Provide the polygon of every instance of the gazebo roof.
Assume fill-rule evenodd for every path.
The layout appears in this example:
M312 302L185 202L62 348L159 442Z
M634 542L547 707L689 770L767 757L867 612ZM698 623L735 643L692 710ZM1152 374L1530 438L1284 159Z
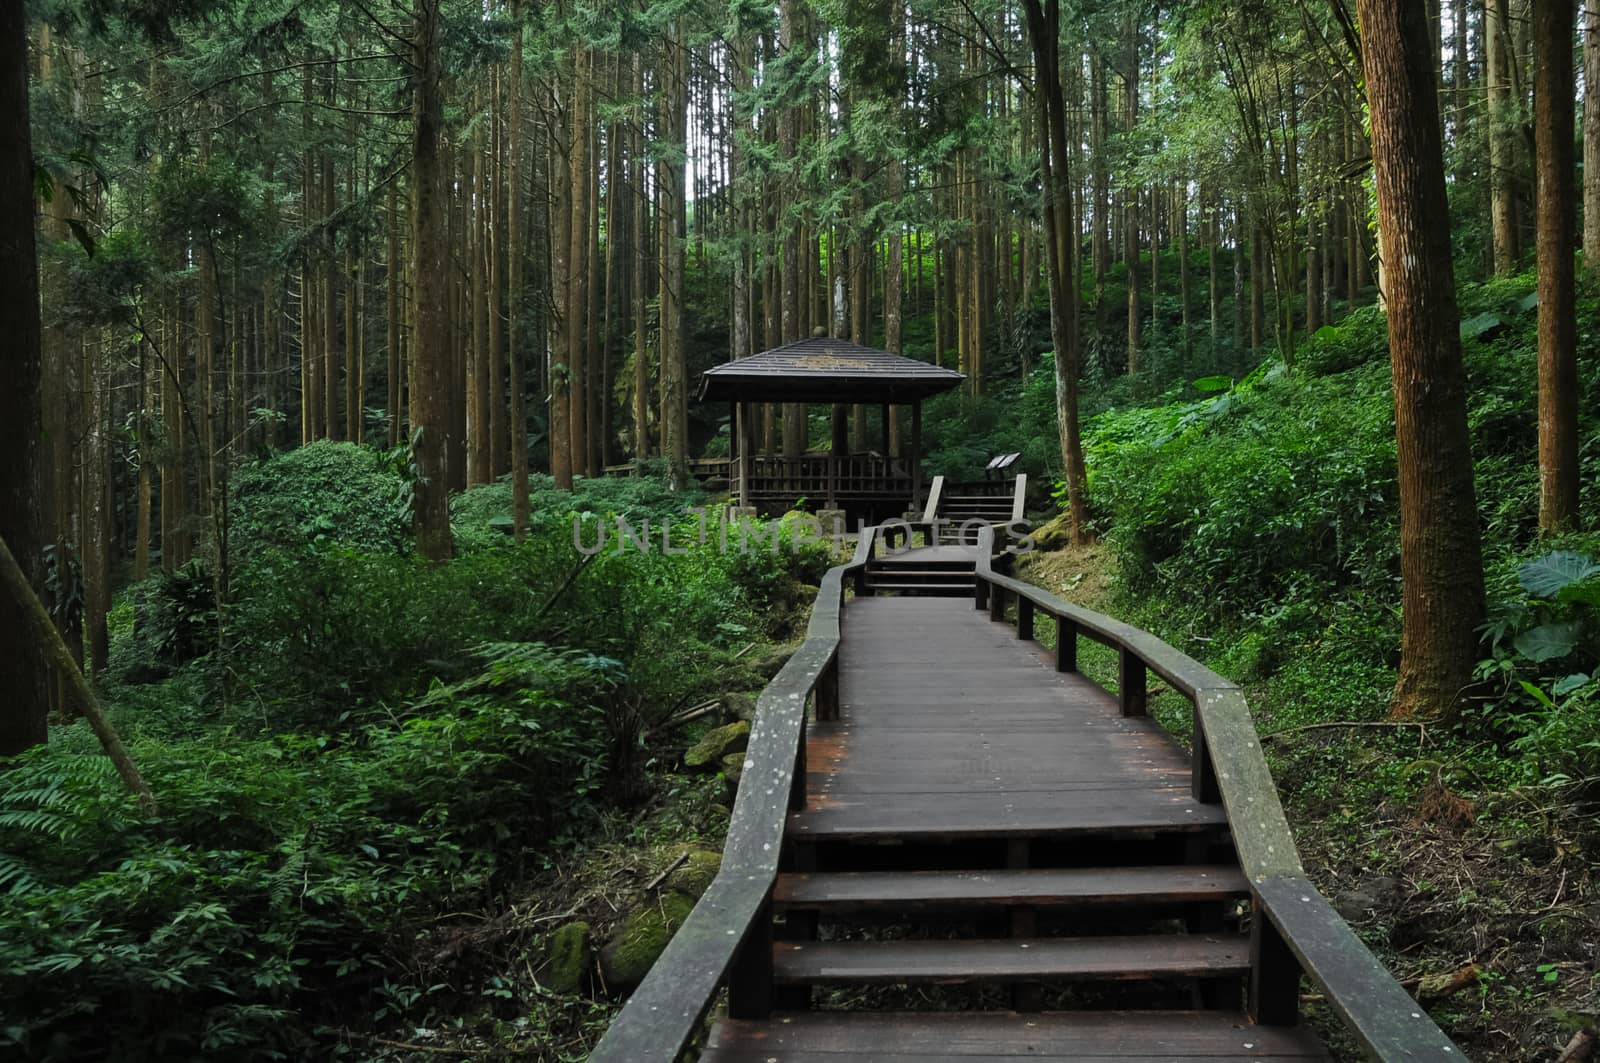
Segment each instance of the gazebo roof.
M699 396L700 401L736 401L877 404L901 404L920 400L955 387L965 379L964 374L935 365L833 338L814 338L798 341L713 367L702 374Z

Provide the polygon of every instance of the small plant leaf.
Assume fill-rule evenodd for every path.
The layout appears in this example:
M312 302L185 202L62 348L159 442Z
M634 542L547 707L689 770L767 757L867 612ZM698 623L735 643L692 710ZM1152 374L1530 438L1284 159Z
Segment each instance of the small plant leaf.
M1486 312L1462 321L1460 325L1460 336L1463 340L1476 339L1504 324L1504 319L1498 314L1491 312Z
M1573 673L1558 680L1551 686L1551 693L1556 696L1563 696L1571 693L1581 688L1589 683L1591 678L1587 673Z
M1519 580L1524 590L1533 597L1548 600L1556 600L1567 588L1581 584L1600 573L1600 566L1581 552L1555 551L1523 564L1519 569Z
M1514 641L1514 646L1518 652L1531 661L1539 663L1564 657L1572 652L1578 643L1580 625L1576 623L1555 623L1542 625L1518 635Z
M1546 709L1554 709L1555 705L1551 697L1535 684L1527 680L1519 680L1519 684L1524 691Z
M1233 387L1233 379L1225 375L1213 375L1200 378L1192 382L1192 387L1199 391L1208 393L1226 391Z

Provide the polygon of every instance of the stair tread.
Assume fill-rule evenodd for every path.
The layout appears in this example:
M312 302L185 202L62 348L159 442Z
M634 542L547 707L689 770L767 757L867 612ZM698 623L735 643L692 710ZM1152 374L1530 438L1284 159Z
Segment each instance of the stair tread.
M1179 865L1046 869L962 871L854 872L779 875L774 900L787 906L880 907L960 902L1006 904L1167 903L1221 899L1246 894L1250 886L1240 868L1230 865Z
M1257 1026L1239 1011L1085 1011L1067 1012L914 1012L820 1011L776 1014L765 1020L722 1020L715 1024L701 1063L846 1063L873 1060L901 1063L952 1063L959 1061L1021 1059L1084 1063L1126 1059L1192 1061L1196 1063L1274 1059L1325 1060L1330 1057L1314 1032L1304 1026Z
M1246 974L1249 963L1249 937L1238 934L1168 934L1100 937L822 942L776 942L773 947L775 981L781 984L848 983L902 984L912 982L961 982L1027 979L1076 980L1120 980L1167 977L1220 977Z
M820 803L788 816L788 835L793 841L893 841L1143 835L1221 831L1228 824L1222 806L1195 801L1186 786L1096 791L1088 794L1049 791L964 793L958 797L920 793L875 794L869 799L844 796L819 796Z

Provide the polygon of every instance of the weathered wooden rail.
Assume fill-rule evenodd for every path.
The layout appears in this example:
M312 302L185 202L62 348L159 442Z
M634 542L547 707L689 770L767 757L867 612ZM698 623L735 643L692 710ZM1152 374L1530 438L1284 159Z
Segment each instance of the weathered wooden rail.
M1246 1012L1264 1038L1298 1029L1301 974L1319 986L1329 1007L1371 1057L1382 1061L1463 1059L1463 1055L1398 984L1306 879L1241 689L1145 631L1070 603L1007 574L995 559L996 529L982 528L970 571L972 602L996 624L1014 625L1016 642L1031 645L1046 627L1054 629L1053 669L1076 690L1096 689L1077 673L1079 640L1088 639L1115 650L1119 661L1115 706L1138 741L1147 743L1148 675L1153 672L1193 705L1193 739L1188 753L1186 809L1197 822L1224 823L1247 887L1251 912L1247 964L1192 970L1180 952L1140 956L1141 970L1217 976L1247 970ZM795 853L813 848L814 836L796 834L834 813L828 794L807 794L808 700L827 752L860 740L838 723L842 623L847 585L869 594L868 567L881 563L879 529L866 531L849 563L830 569L821 584L805 642L762 694L728 835L722 870L590 1058L621 1063L677 1060L696 1048L724 988L730 1023L714 1053L720 1059L811 1059L828 1037L852 1058L890 1058L890 1050L828 1032L831 1012L782 1028L762 1025L786 990L774 982L774 913L781 858L790 861L778 905L792 908L808 889L854 907L935 905L951 887L950 876L843 875L826 889L813 876L795 875ZM1082 1022L1056 1012L1050 1022L1006 1023L994 1012L898 1014L883 1036L896 1059L924 1041L935 1055L963 1030L995 1056L1046 1053L1057 1059L1124 1056L1104 1045L1184 1044L1195 1058L1251 1058L1260 1037L1234 1041L1227 1052L1186 1025L1188 1012L1098 1012ZM1131 939L1093 939L1101 966L1050 948L1061 939L1032 939L1034 907L1128 889L1102 870L977 875L986 889L1029 928L1019 952L1001 939L964 954L941 948L939 942L889 944L882 972L858 967L856 981L898 981L909 968L919 977L943 982L970 973L949 966L978 955L993 968L972 978L1024 979L1038 973L1104 975L1106 956ZM778 944L788 984L826 975L840 947ZM1152 884L1183 871L1151 867L1135 874ZM956 629L946 604L929 631ZM1283 1054L1313 1058L1296 1039L1281 1042ZM1025 1025L1030 1041L997 1047ZM812 1037L784 1055L787 1039ZM1050 771L1048 757L1028 769ZM898 667L885 659L875 674Z

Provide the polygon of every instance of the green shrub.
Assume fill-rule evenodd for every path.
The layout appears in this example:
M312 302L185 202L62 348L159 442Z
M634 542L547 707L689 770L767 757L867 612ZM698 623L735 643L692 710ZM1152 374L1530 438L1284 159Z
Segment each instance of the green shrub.
M246 466L233 478L229 536L230 555L235 569L268 549L297 550L306 546L338 546L370 552L399 552L409 545L410 523L404 478L379 451L351 443L318 441Z
M520 851L574 826L605 770L605 735L598 702L613 685L612 666L588 655L526 644L481 646L479 672L341 740L293 736L254 740L220 734L173 743L135 742L134 753L163 807L160 821L141 821L83 724L67 728L0 779L0 941L0 1051L41 1059L298 1058L318 1022L348 1023L348 1002L380 987L390 952L423 918L449 904L472 904L518 860Z

